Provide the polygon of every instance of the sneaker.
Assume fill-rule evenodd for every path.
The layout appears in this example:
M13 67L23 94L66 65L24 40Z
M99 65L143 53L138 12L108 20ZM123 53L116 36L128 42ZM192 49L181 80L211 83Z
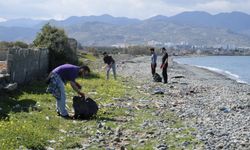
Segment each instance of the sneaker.
M67 119L72 119L74 118L68 115L64 116L61 116L62 118Z

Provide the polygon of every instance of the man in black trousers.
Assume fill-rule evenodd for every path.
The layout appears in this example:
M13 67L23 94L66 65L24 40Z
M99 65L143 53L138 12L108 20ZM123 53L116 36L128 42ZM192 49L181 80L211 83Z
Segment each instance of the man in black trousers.
M168 54L164 46L162 49L162 55L163 53L162 59L162 63L160 67L162 70L162 75L164 79L164 84L168 83L168 77L167 73L168 63Z

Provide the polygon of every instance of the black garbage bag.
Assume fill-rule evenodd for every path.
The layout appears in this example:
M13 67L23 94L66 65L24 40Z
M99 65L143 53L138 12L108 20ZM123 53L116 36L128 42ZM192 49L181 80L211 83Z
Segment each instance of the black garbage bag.
M153 81L156 82L162 82L162 80L161 76L157 73L156 72L153 76Z
M73 99L74 118L77 119L89 119L95 115L97 114L98 110L98 106L96 102L90 98L89 97L85 99L85 98L77 96L74 96Z

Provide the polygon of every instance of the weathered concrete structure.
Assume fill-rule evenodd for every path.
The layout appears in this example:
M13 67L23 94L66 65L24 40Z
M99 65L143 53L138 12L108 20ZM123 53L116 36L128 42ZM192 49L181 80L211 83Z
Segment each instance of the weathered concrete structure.
M7 55L8 51L2 50L0 50L0 61L6 61L7 59Z
M7 68L9 75L10 73L10 78L11 82L16 82L19 84L26 83L34 79L37 79L43 77L47 74L48 68L48 50L46 49L29 49L11 48L13 49L9 49L7 61Z

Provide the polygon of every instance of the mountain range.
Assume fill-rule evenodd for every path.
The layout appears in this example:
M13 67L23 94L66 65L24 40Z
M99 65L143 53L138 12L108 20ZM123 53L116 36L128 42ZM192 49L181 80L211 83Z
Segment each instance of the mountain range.
M212 15L206 12L195 11L191 12L184 12L170 17L159 15L144 20L122 17L114 17L106 14L99 16L80 16L82 17L73 16L61 21L53 20L41 20L23 19L9 20L4 22L0 22L0 41L14 41L19 40L31 43L44 24L49 22L50 24L64 29L69 36L78 40L82 45L87 46L93 45L98 46L108 46L118 44L129 44L140 45L149 43L149 41L154 41L154 43L187 43L192 45L207 46L233 45L243 47L250 47L250 15L241 12L221 13L216 15Z

